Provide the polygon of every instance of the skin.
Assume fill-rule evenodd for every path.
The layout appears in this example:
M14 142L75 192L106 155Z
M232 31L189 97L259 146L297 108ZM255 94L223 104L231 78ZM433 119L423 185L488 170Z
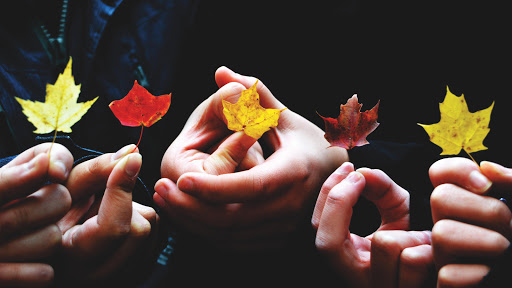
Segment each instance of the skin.
M480 167L470 160L462 158L450 158L440 160L432 165L429 171L430 177L435 188L431 197L431 203L434 226L432 232L432 238L435 264L438 269L438 287L473 287L479 284L490 269L489 263L493 263L509 246L512 235L512 228L510 224L512 219L512 214L507 205L490 195L494 193L500 193L509 194L512 187L512 169L490 162L481 162Z
M0 169L0 286L42 287L50 285L54 278L54 269L45 259L54 255L61 244L62 234L56 222L71 208L71 195L63 183L70 173L73 162L73 158L70 152L64 147L58 144L45 143L33 147L25 151ZM45 185L50 179L54 184Z
M163 157L161 169L163 178L156 183L154 201L171 220L189 232L220 249L240 251L255 251L283 247L289 233L297 229L308 215L323 182L342 162L349 160L346 151L340 148L327 148L330 144L323 138L324 132L310 122L288 109L282 112L277 127L267 132L257 141L240 132L234 133L226 128L226 121L223 115L222 99L235 103L243 90L250 88L255 82L256 78L240 75L222 66L216 72L215 79L220 89L196 108L180 134L170 146ZM266 108L281 109L286 108L272 94L260 80L257 86L261 105ZM264 158L262 146L266 148L270 156Z
M409 193L397 185L383 171L372 169L362 168L355 171L352 163L345 163L334 172L325 182L318 197L312 219L313 228L317 229L316 240L316 246L330 262L332 266L351 287L420 287L431 274L433 266L433 260L430 231L409 231ZM371 235L363 237L350 233L349 228L354 206L361 195L365 197L374 203L380 212L382 222L380 227Z
M91 280L99 280L111 275L129 263L134 264L140 262L139 258L152 250L152 245L147 245L156 240L156 229L158 218L155 210L132 201L132 193L142 162L142 157L137 151L130 153L136 145L128 145L114 154L110 153L102 155L78 165L72 170L66 183L73 200L72 209L57 223L63 233L62 240L62 250L59 260L60 264L70 276Z

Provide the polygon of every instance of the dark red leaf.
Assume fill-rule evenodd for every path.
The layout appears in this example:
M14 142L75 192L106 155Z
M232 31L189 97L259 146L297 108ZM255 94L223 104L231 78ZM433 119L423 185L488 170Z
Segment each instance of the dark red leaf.
M360 110L363 104L359 104L356 94L348 100L346 105L340 105L340 114L337 119L329 118L321 116L325 123L325 138L332 146L336 146L348 149L358 146L362 146L369 143L366 139L367 136L376 129L379 124L377 121L378 115L378 110L379 102L370 110L361 113Z

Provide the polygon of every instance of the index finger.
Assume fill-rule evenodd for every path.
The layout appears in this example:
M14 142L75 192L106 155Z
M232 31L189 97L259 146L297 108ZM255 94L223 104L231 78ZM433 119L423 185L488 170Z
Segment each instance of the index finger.
M402 229L409 229L409 203L410 197L409 193L398 185L387 175L383 171L376 169L360 168L357 171L364 175L367 183L362 195L375 204L379 211L382 223L379 230Z
M466 189L474 193L482 194L488 191L491 186L492 182L488 179L480 172L480 168L473 162L465 158L445 158L433 163L429 170L429 174L432 184L436 187L442 184L451 183Z
M177 181L178 188L182 191L193 196L210 202L223 203L239 203L262 199L284 190L293 185L302 178L307 171L302 172L298 167L294 173L290 173L290 167L297 167L290 163L269 158L263 163L249 170L221 175L211 175L203 173L191 172L183 174Z
M72 169L68 178L66 185L71 195L74 203L75 202L80 199L87 198L99 191L103 191L114 166L119 162L122 157L134 150L135 145L131 144L122 148L114 154L110 153L104 154L97 157L81 163Z

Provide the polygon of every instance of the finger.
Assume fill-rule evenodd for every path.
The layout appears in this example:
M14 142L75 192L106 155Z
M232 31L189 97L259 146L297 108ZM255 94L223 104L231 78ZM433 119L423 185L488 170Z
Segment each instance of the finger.
M327 197L332 188L339 183L348 176L349 173L354 171L354 167L352 163L348 162L344 162L333 174L331 174L324 183L321 189L317 199L312 217L312 224L315 229L317 229Z
M54 277L54 269L50 265L41 263L0 263L0 287L46 287L52 284Z
M398 185L388 176L382 170L374 169L363 168L356 170L359 172L365 177L367 183L363 195L365 197L370 201L374 203L380 212L382 225L378 230L405 230L409 229L409 203L410 197L409 193Z
M500 189L506 191L507 194L512 194L511 189L512 191L512 169L504 167L498 164L486 161L483 161L480 165L480 169L483 174L493 183L493 189Z
M247 171L218 175L210 175L202 173L185 173L178 179L177 184L180 190L186 193L203 200L215 203L237 203L260 200L270 197L278 191L283 191L284 187L290 187L295 184L298 179L305 179L310 172L295 164L288 157L279 157L275 152L272 159L268 159L263 163ZM293 173L289 173L290 166L296 169Z
M234 72L225 66L218 68L215 74L215 79L218 87L222 87L226 85L231 82L235 82L240 83L247 89L253 86L256 82L257 78L252 77L248 76L244 76ZM268 88L264 85L262 81L258 81L257 87L257 91L260 96L260 102L263 107L268 108L279 109L283 109L286 107L278 101L272 94Z
M137 153L133 153L126 156L117 163L108 179L105 191L98 213L98 224L106 231L114 231L117 229L125 230L124 226L129 228L132 215L132 191L134 186L142 164L142 156Z
M400 261L400 257L403 250L407 248L431 243L431 236L429 231L413 231L391 230L389 231L378 231L373 235L371 247L371 280L373 284L373 287L397 287L399 283L397 283Z
M63 237L63 245L71 253L78 257L89 257L91 252L96 255L115 244L121 239L125 238L130 233L132 214L132 190L142 163L142 156L137 153L133 153L126 156L119 161L114 168L108 180L104 195L97 216L89 219L81 225L75 226L67 231Z
M276 221L276 219L285 218L296 215L295 207L301 207L286 195L281 195L261 202L245 203L214 204L203 201L180 191L176 185L168 179L160 179L154 189L160 198L155 199L156 203L165 211L167 215L177 222L182 223L187 222L191 228L196 226L204 230L202 226L210 227L213 229L239 229L244 227L253 226L267 222ZM161 198L166 203L160 203Z
M87 199L80 200L72 206L72 208L67 212L65 216L60 219L57 223L57 225L64 234L69 229L74 226L82 219L88 219L83 217L89 212L94 203L95 195L93 195Z
M247 170L248 170L258 165L262 164L265 160L263 155L263 151L260 144L257 141L255 144L251 146L245 157L244 157L235 171L236 172Z
M101 279L107 277L124 266L122 265L129 265L129 259L134 258L142 253L142 251L147 252L141 245L150 235L152 228L151 223L134 209L132 214L130 234L129 234L114 254L106 259L102 259L101 263L91 276L92 279ZM140 207L136 208L140 210Z
M103 191L114 166L125 156L133 151L136 145L131 144L122 148L115 153L104 154L92 159L79 164L72 170L66 183L66 186L70 192L74 202L76 202L81 199L87 199L96 192Z
M73 163L73 157L69 150L62 145L57 143L44 143L35 146L25 151L19 155L13 160L3 167L12 167L28 163L39 155L44 154L47 158L49 153L50 154L49 163L46 171L48 178L58 182L61 182L65 180L71 170ZM51 148L51 153L49 152Z
M49 163L48 156L44 154L39 154L30 161L16 166L4 167L0 169L0 206L4 205L15 199L24 197L34 192L43 185L47 178L47 172Z
M474 193L483 194L491 187L492 183L480 171L478 165L468 159L462 158L445 158L434 163L429 170L429 174L432 184L436 187L442 184L451 183L469 190Z
M429 244L419 245L420 246L409 247L402 250L399 261L400 265L398 269L399 273L398 283L400 288L411 287L409 288L423 287L428 280L434 278L435 269L434 268L432 247Z
M490 267L486 265L476 264L450 264L443 267L439 270L438 277L438 286L436 286L440 288L451 287L476 287L490 271Z
M231 173L235 171L235 170L246 156L248 151L257 140L247 135L241 131L233 134L229 137L204 161L203 166L204 171L209 174L216 175Z
M435 188L431 196L431 205L432 215L434 223L443 219L451 219L487 228L499 232L508 239L512 239L512 213L506 204L494 198L471 193L464 189L451 184L444 184Z
M350 241L349 229L353 208L364 188L365 180L363 176L357 172L351 172L345 179L331 189L326 199L319 223L315 243L318 249L339 257L333 251L341 250L339 254L346 255L352 255L353 258L355 253L354 251L343 251L343 249L349 247L355 249L344 242ZM357 259L346 259L348 261L353 261ZM340 258L346 258L341 256Z
M0 245L0 261L5 262L14 261L18 262L35 260L47 257L53 254L60 245L62 237L62 234L56 225L50 225L48 226L29 234L26 234L10 241Z
M480 227L464 223L451 220L441 220L436 223L432 230L432 241L434 250L434 259L437 266L441 267L447 264L470 259L483 263L499 256L506 250L510 243L506 238L497 232Z
M42 227L54 222L61 218L69 209L71 205L71 198L66 188L59 184L52 184L43 187L38 191L5 208L0 211L0 243L12 237L33 229Z

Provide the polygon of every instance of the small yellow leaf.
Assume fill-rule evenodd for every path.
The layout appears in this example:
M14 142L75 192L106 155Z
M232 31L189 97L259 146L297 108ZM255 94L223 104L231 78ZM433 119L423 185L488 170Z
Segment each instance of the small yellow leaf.
M494 105L494 101L488 108L473 113L469 112L467 104L464 95L456 96L450 92L447 86L447 93L444 100L439 106L441 117L440 122L431 125L417 124L422 126L430 137L430 141L439 146L443 149L441 155L458 155L462 149L469 153L475 152L488 149L482 144L490 130L488 127L490 120L490 115Z
M256 83L249 89L242 91L241 95L238 101L234 104L224 100L222 102L224 107L223 111L228 123L228 129L235 131L244 131L245 134L258 140L265 132L278 125L278 120L281 112L286 109L264 109L259 103L259 95L256 90L257 82Z
M59 75L54 85L47 84L46 91L46 97L45 102L41 102L26 100L16 97L15 98L23 108L23 112L31 123L37 128L33 133L44 134L54 131L59 131L67 133L72 133L71 126L81 119L81 118L98 98L82 103L77 103L78 97L80 93L80 85L75 85L74 78L71 72L72 62L71 57L63 73Z

